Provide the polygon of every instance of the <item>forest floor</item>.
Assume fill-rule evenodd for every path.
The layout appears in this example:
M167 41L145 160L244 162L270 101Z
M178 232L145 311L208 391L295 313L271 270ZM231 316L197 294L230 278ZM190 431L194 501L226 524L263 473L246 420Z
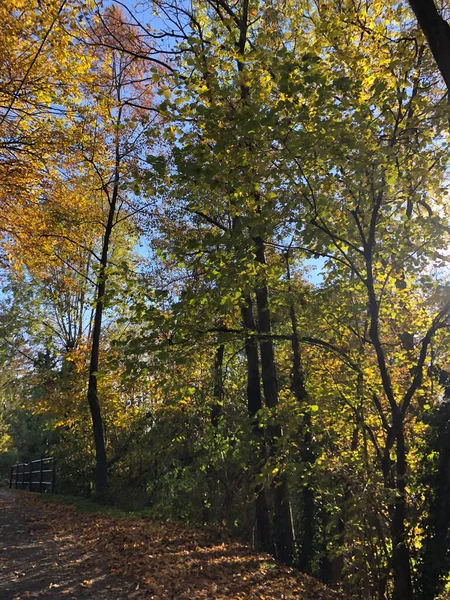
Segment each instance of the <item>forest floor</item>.
M345 600L342 595L326 588L314 579L278 563L268 555L256 553L247 546L224 538L219 532L206 529L198 529L135 518L115 518L99 513L87 513L61 501L49 501L41 495L20 491L0 490L0 599L5 600L43 599L92 600L302 600Z

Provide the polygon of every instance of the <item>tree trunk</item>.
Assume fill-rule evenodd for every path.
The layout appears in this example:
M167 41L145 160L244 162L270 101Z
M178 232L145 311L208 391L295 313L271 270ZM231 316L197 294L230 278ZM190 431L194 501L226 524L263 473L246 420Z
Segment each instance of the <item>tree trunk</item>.
M342 505L337 526L336 538L337 536L336 547L344 548L347 523L349 519L348 508L352 500L353 494L350 483L347 479L344 484L343 496L342 501ZM344 556L342 552L329 559L330 571L330 578L329 583L332 587L336 587L342 580L342 573L344 566ZM352 453L357 450L359 441L359 434L358 423L352 433L351 451Z
M365 283L367 287L370 319L369 335L376 353L380 376L384 391L390 406L392 418L392 430L388 433L382 467L386 489L395 494L395 499L390 504L393 576L394 580L394 591L392 600L412 600L413 593L411 575L410 560L405 527L406 515L406 490L407 458L404 435L404 419L400 408L396 401L393 387L384 351L379 334L379 303L375 289L375 280L373 270L373 254L376 243L375 234L377 221L383 200L383 194L380 190L373 198L373 206L369 233L364 243L364 254L366 263L367 275ZM392 483L392 478L390 454L392 443L396 443L395 483Z
M275 358L273 343L271 337L271 320L267 284L262 284L256 291L256 295L258 319L258 332L268 337L260 339L262 377L265 400L268 408L275 408L278 404L278 388ZM288 564L292 563L294 551L294 533L288 487L285 475L275 476L272 486L274 508L273 531L276 556L282 561ZM282 436L282 430L279 424L268 427L269 439L269 449L271 457L276 455L276 443ZM256 259L261 264L265 264L265 252L264 243L261 237L257 236L254 240L256 247Z
M87 397L90 409L92 421L95 446L96 459L95 482L96 497L100 501L104 500L107 488L107 464L105 443L104 436L103 421L98 396L96 374L98 370L99 360L99 351L101 327L102 315L102 301L98 300L104 296L104 285L103 288L103 296L100 295L101 289L99 285L98 289L97 302L95 312L94 326L92 334L92 346L90 363L89 368L89 377Z
M211 421L213 426L217 429L222 412L223 402L223 372L224 344L220 344L216 349L214 365L214 389L213 394L214 398L214 402L211 413Z
M255 337L248 336L245 342L245 349L247 360L247 395L248 411L253 423L253 431L260 447L260 460L263 464L266 460L266 453L263 429L259 425L257 414L262 407L262 399L260 381L258 349ZM265 490L262 489L257 492L255 503L256 521L256 536L258 548L267 552L273 553L274 551L270 526L269 514ZM256 332L251 298L248 295L245 299L245 304L242 309L242 316L245 327L251 332Z
M94 324L92 332L92 344L89 368L89 378L87 396L92 418L96 457L95 488L98 501L104 501L107 488L107 462L104 435L104 427L98 395L97 376L99 365L99 356L104 298L106 286L106 268L108 260L108 251L112 225L112 219L109 227L110 218L105 233L103 244L100 269L97 286L97 294L95 307Z
M103 185L103 189L107 197L109 205L107 221L104 234L100 262L100 268L97 280L97 288L94 313L94 326L92 332L92 340L87 397L91 413L96 455L96 463L95 484L97 500L104 502L108 484L107 464L103 422L98 395L97 375L99 367L99 357L102 323L107 275L107 269L109 257L109 249L116 211L119 190L120 172L120 162L119 141L117 137L115 149L115 160L112 193L108 190L107 185ZM118 128L121 120L121 108L117 120Z
M311 414L307 405L307 395L301 357L297 318L293 301L289 260L289 256L286 252L286 272L290 297L289 308L292 332L292 345L293 359L291 388L299 405L304 409L304 415L302 427L300 428L299 435L302 440L300 455L303 467L308 471L307 476L309 476L314 460L314 455L312 449ZM302 487L301 496L301 529L302 537L298 556L299 567L303 572L311 573L312 565L315 528L314 491L308 480Z
M439 452L439 459L437 472L432 477L430 486L434 493L430 506L425 530L427 534L424 545L420 578L420 600L434 599L441 591L445 583L445 577L449 571L450 565L450 402L447 397L445 402L436 417L437 424L436 441L432 447Z
M409 549L408 548L405 524L406 518L406 477L407 465L403 423L401 419L397 418L395 424L396 446L396 494L393 508L391 530L393 549L393 564L394 586L393 600L413 600L413 593L411 575Z
M450 27L446 20L441 16L433 0L409 0L409 3L427 40L438 67L443 77L448 90L450 91Z

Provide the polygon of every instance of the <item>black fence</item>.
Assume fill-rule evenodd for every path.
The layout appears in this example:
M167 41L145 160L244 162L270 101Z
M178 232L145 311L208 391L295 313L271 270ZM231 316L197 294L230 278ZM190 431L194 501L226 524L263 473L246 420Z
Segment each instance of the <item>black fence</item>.
M56 462L53 456L32 461L29 463L22 463L11 466L10 471L10 488L22 489L26 489L30 491L47 492L55 493L56 485Z

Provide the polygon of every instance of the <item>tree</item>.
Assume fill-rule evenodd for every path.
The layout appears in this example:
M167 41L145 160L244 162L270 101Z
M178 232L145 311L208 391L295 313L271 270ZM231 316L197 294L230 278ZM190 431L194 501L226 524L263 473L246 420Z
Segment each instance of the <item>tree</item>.
M165 19L147 26L132 9L111 7L86 14L80 26L66 22L80 67L64 94L52 96L45 108L59 112L46 122L36 111L32 88L27 134L35 135L38 160L25 160L25 145L3 191L3 260L12 268L9 278L25 316L4 343L28 363L30 407L55 419L60 447L75 473L78 458L97 456L96 491L101 500L109 486L122 504L147 507L155 516L199 523L224 523L248 541L349 592L368 598L404 600L438 593L447 567L445 519L448 464L446 409L440 402L447 365L450 310L446 269L449 228L447 108L428 47L411 21L407 4L283 2L195 2L191 7L163 0L151 7ZM43 136L49 130L58 142L53 153ZM311 263L320 263L321 274L314 279L308 273ZM49 81L56 74L42 63L39 73ZM42 41L48 29L32 26Z
M112 239L115 232L124 239L132 237L131 219L139 210L136 202L132 205L132 193L124 190L142 157L140 153L149 121L146 115L152 92L148 86L143 62L125 53L109 49L108 40L126 38L128 45L138 48L138 42L133 30L126 26L116 9L110 8L104 13L96 11L84 15L77 27L77 37L69 39L85 69L76 71L74 83L77 95L70 95L63 86L59 96L49 98L48 102L59 102L58 117L50 122L61 142L51 156L50 149L40 152L38 169L45 169L45 179L33 183L33 195L22 195L18 186L11 190L10 210L5 215L8 223L5 244L12 265L19 269L24 265L33 276L49 281L55 275L48 270L48 259L54 269L69 269L69 273L58 278L60 301L66 293L70 298L75 288L78 294L77 304L64 306L65 315L58 325L59 333L65 337L66 351L73 350L79 345L88 326L85 308L91 297L91 290L85 288L95 280L94 310L91 336L91 352L88 397L92 418L97 460L96 483L99 498L104 497L107 483L107 462L102 419L97 389L102 321L107 292L106 283L111 265L112 248L119 248ZM42 116L32 113L37 129L41 126ZM39 179L40 173L35 167L30 172ZM52 65L57 56L47 56ZM57 150L63 153L64 159L56 155ZM36 254L36 243L41 252ZM144 111L141 102L148 105Z
M4 29L2 39L2 65L0 75L3 83L0 100L0 142L1 156L0 167L3 181L1 197L2 217L1 225L2 235L14 236L17 227L24 226L17 219L15 208L18 202L31 204L36 200L48 181L47 160L60 149L63 141L60 122L70 104L80 100L78 78L83 76L89 68L89 57L81 48L74 37L84 19L84 11L89 6L76 1L24 2L18 0L10 3L3 3L0 9Z
M444 80L448 91L450 88L450 62L449 58L450 52L450 26L438 8L433 0L409 0L409 3L427 40L434 58Z
M145 64L134 57L118 50L109 49L108 41L126 38L128 45L134 43L135 50L139 45L133 29L124 25L124 19L113 6L104 13L95 13L90 34L93 44L94 67L91 79L84 88L87 97L91 97L96 104L94 113L86 109L83 119L83 136L80 142L80 155L97 182L103 206L101 219L104 230L99 251L93 321L87 397L91 413L96 452L96 491L99 499L104 500L107 488L107 460L104 436L104 428L99 399L97 380L99 367L103 313L107 297L107 283L112 237L119 224L128 219L136 212L137 206L130 205L130 195L122 192L139 162L141 149L146 126L140 103L148 104L153 90L147 86Z
M431 135L438 136L443 122L436 89L434 96L421 101L418 88L425 89L430 67L423 54L414 47L409 55L401 50L402 74L411 87L407 91L397 74L389 81L390 74L379 67L374 85L364 84L364 38L358 37L358 48L352 46L352 38L347 24L346 35L350 42L346 47L337 41L336 22L330 22L330 34L340 58L344 78L346 60L352 61L357 54L362 81L347 79L341 81L346 96L339 102L351 116L351 126L354 132L361 114L364 142L357 144L346 125L342 112L335 132L329 116L326 131L329 141L316 138L314 158L308 168L309 158L295 141L288 177L299 186L299 197L310 206L309 222L320 241L316 249L318 255L328 256L335 264L336 273L342 278L341 266L352 273L358 286L366 295L368 326L363 338L373 351L382 393L388 404L389 421L376 390L373 397L387 431L384 447L377 448L386 488L395 490L395 497L390 502L390 521L395 599L411 598L413 593L406 528L407 512L407 445L405 439L405 426L412 402L422 388L431 339L448 324L449 306L445 303L435 311L422 301L422 314L413 326L411 299L414 292L428 296L417 275L417 267L431 259L427 249L445 246L446 232L438 225L434 207L439 203L445 215L446 200L439 194L439 184L433 171L433 165L443 165L445 151L440 144L428 144ZM379 42L366 20L368 49ZM318 80L326 77L322 69L326 61L320 60L312 67ZM364 104L358 109L362 90L370 88L370 106ZM401 307L409 308L409 324L402 324ZM389 331L394 321L399 341L394 345ZM403 375L393 375L401 355ZM426 128L418 134L419 118L427 121ZM391 47L386 47L387 61L394 59ZM337 139L342 140L335 154L331 147ZM428 202L429 189L433 189L433 205ZM401 93L396 112L386 106L394 106ZM320 152L325 152L322 175ZM305 246L304 237L300 234L300 245ZM305 230L306 240L310 234L309 225ZM348 14L344 13L342 21L347 23ZM384 52L380 44L377 52ZM340 93L334 86L333 94ZM414 137L408 137L413 129Z

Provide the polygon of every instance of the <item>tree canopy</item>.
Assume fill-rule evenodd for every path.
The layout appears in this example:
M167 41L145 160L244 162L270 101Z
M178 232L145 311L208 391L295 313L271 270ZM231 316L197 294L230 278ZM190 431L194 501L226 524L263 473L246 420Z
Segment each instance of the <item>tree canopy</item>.
M355 597L380 600L444 599L450 585L450 411L449 152L449 112L445 50L448 8L432 2L209 0L125 3L72 0L23 3L17 0L1 4L2 23L0 114L0 253L2 286L0 317L0 454L3 466L53 452L60 463L59 491L95 497L131 510L145 508L152 517L227 527L237 537Z

